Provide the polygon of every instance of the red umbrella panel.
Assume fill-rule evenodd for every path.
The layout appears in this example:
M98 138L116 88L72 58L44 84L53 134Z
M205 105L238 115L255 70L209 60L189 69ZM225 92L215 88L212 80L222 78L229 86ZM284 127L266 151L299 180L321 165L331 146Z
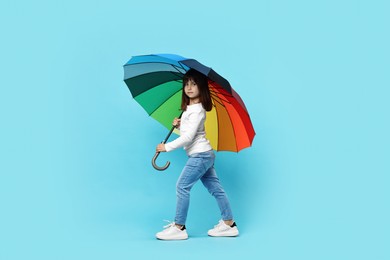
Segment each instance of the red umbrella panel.
M237 152L247 147L251 146L255 133L247 110L240 96L231 88L231 94L214 82L209 81L210 92L211 92L214 109L207 113L207 117L205 125L207 137L210 141L213 148L218 151L233 151Z

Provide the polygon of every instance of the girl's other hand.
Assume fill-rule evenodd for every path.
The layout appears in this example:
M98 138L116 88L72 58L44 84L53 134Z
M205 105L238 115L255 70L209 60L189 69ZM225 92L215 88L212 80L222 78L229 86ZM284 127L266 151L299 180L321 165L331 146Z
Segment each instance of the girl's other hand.
M158 144L156 148L156 152L166 152L165 145L166 144L160 143L162 144Z
M173 121L172 125L176 127L177 128L181 127L180 126L180 124L181 120L179 118L175 118Z

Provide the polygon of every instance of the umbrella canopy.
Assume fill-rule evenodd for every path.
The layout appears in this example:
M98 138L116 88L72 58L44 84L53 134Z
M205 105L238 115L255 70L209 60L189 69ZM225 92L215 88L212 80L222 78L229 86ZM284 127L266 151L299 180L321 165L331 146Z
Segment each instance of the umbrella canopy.
M173 118L179 117L181 113L182 79L187 70L191 68L196 70L208 77L208 81L210 92L212 98L213 108L207 115L205 124L206 136L214 150L221 151L232 151L237 152L247 147L251 146L255 133L249 114L240 96L236 93L227 80L210 68L193 59L188 59L181 56L170 54L155 54L151 55L133 56L124 66L124 80L130 91L134 99L145 109L148 114L167 128L171 130Z

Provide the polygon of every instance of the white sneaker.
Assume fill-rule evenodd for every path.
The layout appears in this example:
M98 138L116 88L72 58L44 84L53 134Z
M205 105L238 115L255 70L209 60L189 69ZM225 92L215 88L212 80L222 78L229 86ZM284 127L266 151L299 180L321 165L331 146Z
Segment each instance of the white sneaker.
M163 231L156 233L156 238L162 240L183 240L188 239L188 235L184 226L182 230L177 227L174 222L171 222L171 223L165 226Z
M220 220L218 224L214 226L214 228L209 230L208 233L209 236L218 237L234 237L239 235L239 231L235 223L235 221L232 226L226 225L223 220Z

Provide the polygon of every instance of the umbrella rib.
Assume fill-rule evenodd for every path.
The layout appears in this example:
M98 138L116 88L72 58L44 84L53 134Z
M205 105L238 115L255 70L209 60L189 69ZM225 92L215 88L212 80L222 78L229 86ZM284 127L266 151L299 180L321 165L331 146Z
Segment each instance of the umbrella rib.
M226 90L218 85L218 84L213 85L212 83L211 85L213 88L209 90L216 92L216 93L220 93L219 91L215 91L214 89L218 89L225 90L224 92L226 92ZM234 96L232 94L227 92L228 93L222 95L232 97Z
M235 128L233 123L232 118L230 115L230 113L228 109L226 110L229 115L229 119L232 126L233 133L235 140L237 140L237 139ZM238 145L237 141L235 143L236 150L238 153Z
M188 70L183 66L189 67L183 64L179 61L178 63L180 64L182 69L186 71Z
M232 104L231 101L228 100L219 96L219 95L212 93L210 93L212 97L215 97L229 104ZM225 105L219 102L221 105L225 106Z
M155 61L153 62L144 62L128 64L125 64L124 67L137 66L141 64L145 64L156 63L162 64L169 65L175 68L175 70L176 70L182 74L184 73L177 68L179 68L183 69L185 72L186 70L187 69L182 66L184 65L179 62L180 66L179 66L172 64L159 61Z
M219 122L218 117L219 117L218 113L218 109L217 109L216 105L213 104L214 108L216 111L215 113L217 125L217 145L216 149L218 152L219 148L218 150L220 144L219 139ZM220 103L222 105L219 101L216 102ZM215 101L217 100L212 100Z
M222 102L218 100L217 101L217 97L219 99L221 98L216 95L211 94L212 97L216 97L212 99L214 100L214 101L218 103L222 106L224 107L226 106L222 103L224 102ZM223 100L222 98L221 100Z
M170 65L177 71L183 75L184 75L183 72L178 69L179 67L176 66L172 64ZM184 70L185 71L187 70L183 67L183 63L182 65L179 61L178 63L180 64L180 68Z

